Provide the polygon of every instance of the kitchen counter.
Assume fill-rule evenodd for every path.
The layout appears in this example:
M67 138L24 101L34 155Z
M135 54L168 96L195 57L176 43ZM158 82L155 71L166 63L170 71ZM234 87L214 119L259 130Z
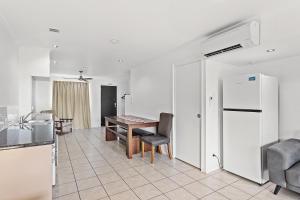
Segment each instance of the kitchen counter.
M32 120L28 123L25 123L23 127L21 127L17 124L1 131L0 134L0 158L1 168L0 173L1 199L33 199L52 200L52 185L54 184L55 176L55 169L56 147L54 129L52 120ZM23 188L20 190L16 190L16 188Z
M9 128L5 129L0 132L0 150L10 149L17 148L30 147L35 146L46 145L55 143L55 138L54 129L52 121L46 121L44 122L36 122L26 124L23 128L19 126L10 126Z

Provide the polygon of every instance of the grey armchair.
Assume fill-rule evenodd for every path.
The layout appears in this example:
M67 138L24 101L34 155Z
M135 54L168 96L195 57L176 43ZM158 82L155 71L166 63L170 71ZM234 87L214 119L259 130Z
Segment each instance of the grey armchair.
M275 144L268 148L267 153L267 157L269 173L270 181L276 184L276 187L273 194L278 194L279 190L283 187L296 192L300 193L300 140L294 139L289 139L282 142Z

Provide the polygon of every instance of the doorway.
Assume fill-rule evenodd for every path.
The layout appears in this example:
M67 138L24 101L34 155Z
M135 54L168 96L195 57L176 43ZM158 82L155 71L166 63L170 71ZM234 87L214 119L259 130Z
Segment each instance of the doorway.
M174 104L175 122L174 120L175 128L175 154L177 158L198 168L201 168L201 62L187 63L189 64L178 65L174 66Z
M105 119L104 117L116 116L117 114L117 87L115 86L106 86L102 85L101 88L101 126L105 126Z

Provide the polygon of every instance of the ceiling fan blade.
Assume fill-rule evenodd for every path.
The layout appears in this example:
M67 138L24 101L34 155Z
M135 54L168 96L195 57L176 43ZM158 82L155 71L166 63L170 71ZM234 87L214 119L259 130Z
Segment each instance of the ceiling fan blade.
M88 78L83 78L87 80L92 80L93 78L86 77Z
M65 78L64 76L64 79L79 79L75 77L73 78Z

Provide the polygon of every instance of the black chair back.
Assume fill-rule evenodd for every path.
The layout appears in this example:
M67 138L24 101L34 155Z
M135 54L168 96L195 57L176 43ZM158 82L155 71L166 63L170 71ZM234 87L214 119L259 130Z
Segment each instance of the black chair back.
M160 119L158 127L158 134L164 136L168 138L170 138L170 134L172 129L173 115L174 114L168 113L160 113Z

